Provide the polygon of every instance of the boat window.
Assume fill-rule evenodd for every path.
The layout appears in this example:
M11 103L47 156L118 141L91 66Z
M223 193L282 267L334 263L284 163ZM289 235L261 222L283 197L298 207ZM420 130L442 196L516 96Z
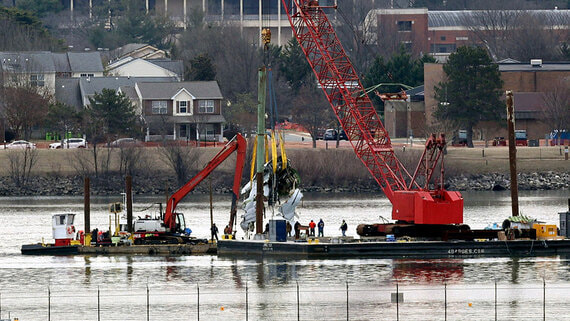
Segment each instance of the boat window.
M59 225L64 225L65 223L65 217L66 216L62 215L60 216L59 217Z

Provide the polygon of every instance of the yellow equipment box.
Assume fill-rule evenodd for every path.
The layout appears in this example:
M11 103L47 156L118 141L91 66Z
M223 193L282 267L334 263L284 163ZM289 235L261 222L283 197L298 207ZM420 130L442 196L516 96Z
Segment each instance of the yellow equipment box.
M556 238L557 236L557 226L555 225L541 224L536 223L532 225L534 226L533 227L536 231L536 235L537 239L543 239Z

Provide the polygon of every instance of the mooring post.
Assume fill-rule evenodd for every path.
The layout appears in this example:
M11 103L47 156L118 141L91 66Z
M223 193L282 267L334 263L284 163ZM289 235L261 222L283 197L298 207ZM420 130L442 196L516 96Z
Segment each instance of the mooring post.
M509 154L510 174L510 178L511 184L510 184L512 207L512 216L518 216L519 212L518 199L518 186L516 164L516 145L514 127L515 129L514 108L513 95L512 91L506 91L507 101L506 99L507 113L508 136L509 146Z
M97 291L97 320L100 321L100 289L98 286Z
M246 292L246 300L245 304L246 312L245 310L246 314L246 321L248 321L248 283L246 280L246 290L245 288Z
M89 235L91 231L90 228L90 181L89 177L85 177L84 180L84 231L85 235ZM89 239L87 236L85 239ZM87 245L89 244L85 244L83 245Z
M133 222L132 201L132 176L128 175L127 177L126 175L126 195L127 225L127 230L132 236L133 232L133 227L132 220Z

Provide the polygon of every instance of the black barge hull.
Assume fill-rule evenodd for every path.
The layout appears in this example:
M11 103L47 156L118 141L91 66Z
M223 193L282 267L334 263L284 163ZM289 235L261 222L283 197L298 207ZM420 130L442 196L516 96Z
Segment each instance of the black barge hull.
M495 256L547 256L570 253L570 239L562 240L525 240L503 241L430 241L392 242L358 242L336 243L278 242L256 241L220 240L217 247L218 255L228 255L267 256L278 255L297 256L307 258L370 257L398 258L405 257L472 257Z
M48 244L43 244L40 243L36 244L31 244L23 245L21 249L21 253L25 255L75 255L79 253L79 246L75 245L65 246L56 246Z

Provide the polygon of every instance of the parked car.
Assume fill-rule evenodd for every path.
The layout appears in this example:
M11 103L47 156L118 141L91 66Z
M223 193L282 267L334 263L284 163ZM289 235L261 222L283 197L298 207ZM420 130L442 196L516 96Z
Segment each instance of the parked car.
M337 138L337 131L334 129L327 129L324 134L323 137L324 140L336 140Z
M110 143L110 147L125 147L138 146L142 145L141 142L140 142L134 138L120 138Z
M337 130L335 129L327 129L323 135L323 139L326 140L337 140L337 134L339 140L348 140L348 138L344 131L345 130L341 130L340 135L339 135Z
M63 148L87 148L87 142L85 139L81 138L71 138L67 139L63 139ZM62 147L62 143L61 141L50 144L49 147L51 149L61 149Z
M36 149L36 144L23 140L17 140L5 145L5 149Z

